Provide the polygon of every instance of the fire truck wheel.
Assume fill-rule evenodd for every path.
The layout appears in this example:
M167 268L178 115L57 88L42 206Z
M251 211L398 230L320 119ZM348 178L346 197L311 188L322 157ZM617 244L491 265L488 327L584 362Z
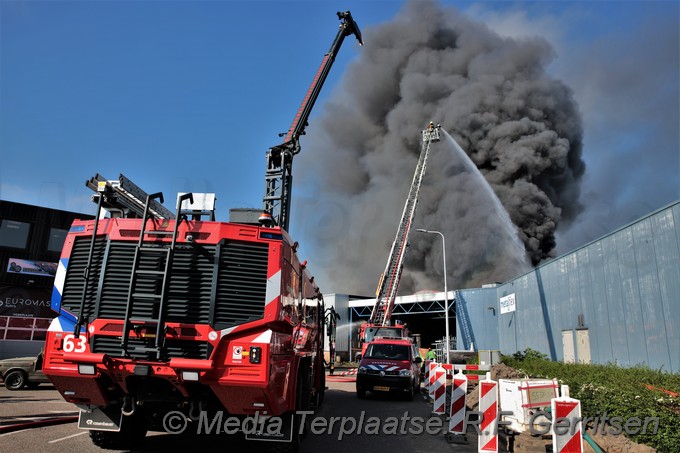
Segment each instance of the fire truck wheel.
M326 383L325 371L324 373L322 369L321 377L321 381L320 385L319 390L317 393L317 399L316 406L319 407L322 405L325 397Z
M298 392L296 396L296 411L309 411L311 406L311 373L309 367L305 366L301 366L298 375ZM297 433L302 432L301 438L305 436L307 432L307 428L306 426L298 428L299 420L297 420L295 424Z
M19 390L23 388L27 383L27 376L23 371L19 370L14 370L7 374L4 379L5 387L9 390Z
M134 415L135 416L124 417L120 432L104 431L97 431L93 430L89 431L90 437L93 443L97 446L104 449L130 449L137 446L145 438L147 431L146 423L141 417Z
M311 375L309 367L301 365L298 374L296 397L296 412L305 411L309 411L311 406L311 381L310 383ZM292 414L293 419L292 428L293 430L291 442L272 442L271 447L272 453L297 453L299 449L301 439L305 436L307 430L304 426L300 435L301 430L300 423L303 418L296 413Z

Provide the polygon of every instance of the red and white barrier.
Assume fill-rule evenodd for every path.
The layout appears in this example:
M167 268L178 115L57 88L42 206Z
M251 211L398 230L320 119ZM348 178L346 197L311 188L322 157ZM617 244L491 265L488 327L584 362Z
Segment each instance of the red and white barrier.
M427 382L428 394L430 398L434 398L434 389L435 375L434 371L438 364L435 362L430 362L428 366L428 380Z
M456 364L458 365L453 365L454 370L459 371L490 371L491 368L490 365L486 365L464 364L459 364L461 365Z
M436 414L441 415L445 414L446 408L446 373L445 369L438 365L434 370L434 374L435 378L434 383L434 394L433 413Z
M552 424L551 428L553 453L583 453L582 427L581 420L581 401L568 397L568 386L562 386L562 397L551 399Z
M440 366L444 367L449 375L456 371L490 371L491 368L490 365L463 364L462 364L443 364Z
M478 437L478 452L498 452L498 432L497 425L498 403L498 382L490 380L490 373L487 373L486 378L479 383L479 410L482 414L482 420L480 426L480 431Z
M446 369L449 377L451 377L455 371L490 371L491 368L490 365L478 365L456 364L443 364L442 366ZM469 374L465 376L467 376L468 380L475 381L479 381L481 377L475 374Z
M450 415L448 432L456 434L465 434L465 424L466 400L468 377L461 372L454 374L452 381L451 401L449 415Z

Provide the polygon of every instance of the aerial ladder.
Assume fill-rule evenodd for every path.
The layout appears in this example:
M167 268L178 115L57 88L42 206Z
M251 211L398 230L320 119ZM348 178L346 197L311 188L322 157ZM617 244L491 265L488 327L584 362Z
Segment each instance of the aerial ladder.
M422 133L421 151L412 182L393 244L384 271L381 276L376 294L376 300L369 321L360 327L360 340L362 344L362 352L370 341L377 336L381 336L385 333L391 336L406 336L402 325L390 327L390 321L400 281L406 249L408 245L408 239L417 205L419 193L426 167L431 143L440 141L440 126L430 122L428 126Z
M259 220L264 224L276 225L288 231L292 185L292 165L293 157L300 152L300 136L304 135L310 114L333 64L345 37L354 34L360 45L363 45L361 33L350 12L337 12L338 17L341 21L338 32L329 50L325 55L317 72L288 131L279 135L285 137L282 143L269 149L266 156L267 164L265 179L266 187L263 202L263 213Z

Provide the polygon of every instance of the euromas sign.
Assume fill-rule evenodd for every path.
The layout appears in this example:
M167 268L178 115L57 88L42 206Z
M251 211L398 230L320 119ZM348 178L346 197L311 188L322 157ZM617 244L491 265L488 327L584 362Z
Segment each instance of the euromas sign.
M50 309L51 291L46 289L19 287L13 286L11 287L0 287L0 316L39 318L53 318L57 314Z

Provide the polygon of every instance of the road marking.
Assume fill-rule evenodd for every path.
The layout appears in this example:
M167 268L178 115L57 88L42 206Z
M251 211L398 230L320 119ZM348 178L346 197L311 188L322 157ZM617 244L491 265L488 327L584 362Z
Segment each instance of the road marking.
M15 434L26 431L29 431L29 429L23 429L21 430L13 431L1 434L0 433L0 437L2 437L10 435Z
M61 438L52 440L47 443L51 444L55 443L72 438L83 435L88 433L88 431L82 431L77 433Z
M68 402L61 400L63 401L61 401L54 399L50 399L35 401L27 401L19 399L20 400L8 400L4 401L5 403L14 404L19 404L23 405L28 404L42 404L40 405L49 404L66 404L71 405L73 404Z
M11 419L13 422L32 421L38 421L45 420L58 419L62 417L55 417L51 415L37 415L35 416L26 416L14 417ZM73 416L78 415L78 412L69 412L53 411L49 411L51 412L65 416Z

